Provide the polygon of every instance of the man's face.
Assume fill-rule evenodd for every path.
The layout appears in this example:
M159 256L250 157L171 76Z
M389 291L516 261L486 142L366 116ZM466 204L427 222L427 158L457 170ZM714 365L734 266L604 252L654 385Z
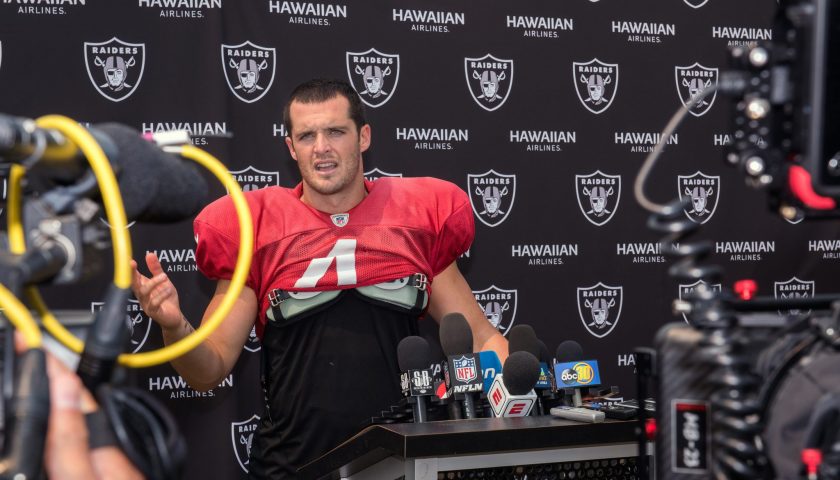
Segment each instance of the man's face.
M240 82L243 87L250 89L254 87L256 83L256 71L244 71L239 74Z
M290 106L289 112L292 128L286 142L292 156L297 161L304 185L319 195L327 196L349 191L356 182L364 182L361 153L367 150L370 144L370 127L366 124L359 131L349 115L349 101L342 96L337 96L324 102L318 103L305 103L293 102Z
M123 83L124 79L124 70L117 68L110 68L105 71L108 83L112 87L119 87Z

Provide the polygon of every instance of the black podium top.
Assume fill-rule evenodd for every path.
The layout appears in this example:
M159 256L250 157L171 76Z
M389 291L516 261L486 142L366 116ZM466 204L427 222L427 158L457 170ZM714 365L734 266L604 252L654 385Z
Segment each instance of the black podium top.
M340 478L338 471L341 467L345 475L356 473L391 456L402 458L436 457L545 449L611 443L626 443L636 441L635 433L636 421L616 421L608 420L603 423L589 424L570 421L547 416L513 418L489 418L437 422L375 425L367 428L317 459L299 469L300 476L305 479Z

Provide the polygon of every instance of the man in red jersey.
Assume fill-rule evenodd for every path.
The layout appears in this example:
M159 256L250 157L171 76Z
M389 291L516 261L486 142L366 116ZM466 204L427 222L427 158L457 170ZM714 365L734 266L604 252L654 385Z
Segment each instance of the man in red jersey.
M303 181L294 188L271 187L246 193L255 229L255 254L246 285L227 319L201 346L171 363L194 389L205 390L215 387L232 369L255 322L264 357L263 385L267 406L251 451L250 472L253 478L294 478L296 469L356 433L362 422L401 398L396 348L401 338L417 334L417 319L424 311L439 321L446 313L463 312L473 330L475 351L496 350L502 360L507 356L507 341L489 324L455 262L474 240L474 220L468 196L453 184L432 178L383 178L371 183L363 178L362 153L370 147L371 129L365 122L361 101L350 85L343 81L313 80L296 87L284 110L288 149L299 167ZM217 308L230 283L238 250L238 226L231 197L222 197L205 208L194 221L198 269L219 283L204 316L205 320ZM194 331L180 310L177 293L153 253L145 256L152 278L135 271L133 289L145 312L160 325L167 345Z

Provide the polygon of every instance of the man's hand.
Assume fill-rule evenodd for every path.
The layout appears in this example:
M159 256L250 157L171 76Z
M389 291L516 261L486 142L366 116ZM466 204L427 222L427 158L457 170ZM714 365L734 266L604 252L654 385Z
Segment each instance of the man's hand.
M180 307L177 291L172 283L164 272L155 253L151 252L145 256L146 263L152 276L151 278L145 276L138 271L138 265L133 259L131 263L133 271L132 289L144 312L148 315L165 330L177 328L184 324L185 320Z

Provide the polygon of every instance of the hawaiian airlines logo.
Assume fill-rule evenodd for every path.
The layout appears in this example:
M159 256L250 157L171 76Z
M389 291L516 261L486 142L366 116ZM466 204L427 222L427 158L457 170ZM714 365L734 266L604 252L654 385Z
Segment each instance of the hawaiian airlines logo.
M391 98L396 89L399 80L400 58L398 54L390 54L379 52L374 47L364 52L346 52L346 61L348 76L351 83L364 103L369 106L375 108L382 106Z
M488 111L493 111L501 107L507 99L512 88L514 60L499 59L488 53L482 58L465 58L465 73L468 86L471 95L478 105Z
M722 284L718 283L714 284L710 284L702 280L698 280L691 284L679 284L678 287L679 288L678 295L679 300L690 300L695 291L702 290L708 290L712 292L722 292ZM686 322L686 323L690 323L685 313L681 314Z
M607 110L613 101L617 92L619 68L618 64L607 64L595 58L587 62L573 62L573 79L578 97L586 109L596 114L600 114Z
M600 282L595 285L584 288L577 288L577 295L579 315L585 327L589 333L598 338L602 338L608 335L616 326L620 318L623 300L623 287L611 287Z
M688 176L678 176L678 191L680 199L686 198L690 198L691 202L690 206L684 210L685 214L693 221L700 224L706 223L714 214L719 201L720 193L720 176L708 176L697 170L695 174Z
M231 434L233 450L240 467L247 473L249 470L249 464L253 441L258 429L260 417L255 414L248 419L238 422L231 422Z
M689 6L695 9L697 9L705 5L709 0L684 0L685 3Z
M99 43L84 42L84 49L86 66L89 77L96 90L104 97L111 101L118 102L124 100L134 93L142 79L145 62L145 44L139 43L131 44L114 37L107 41Z
M709 111L715 100L716 96L716 92L699 100L693 100L696 96L705 89L717 84L718 78L718 68L712 68L703 66L696 62L693 65L684 67L680 66L675 66L675 73L676 85L679 96L682 103L687 106L691 105L689 112L693 115L698 117L703 115Z
M506 335L514 322L517 308L517 290L504 290L493 285L481 291L473 291L476 300L483 311L487 319L502 335Z
M468 174L468 190L473 211L482 223L491 227L501 224L508 216L513 206L515 196L516 176L497 173L492 170L479 175Z
M391 173L383 171L378 168L375 168L367 172L364 172L364 177L369 181L375 181L380 178L387 177L403 177L403 173Z
M618 207L621 191L621 176L604 174L600 170L587 175L576 175L576 191L579 207L587 220L597 226L601 226L610 221Z
M258 101L266 94L271 87L275 76L276 64L276 50L272 47L263 47L248 41L235 45L221 45L222 64L226 80L230 89L235 96L244 102L251 103Z
M145 313L137 300L129 299L126 308L126 323L131 334L130 347L132 353L138 352L144 345L148 338L152 321ZM103 307L105 302L91 302L91 311L95 316Z
M252 166L249 166L244 169L236 171L229 172L240 185L241 189L246 192L260 189L272 186L279 186L279 171L272 172L260 170Z
M783 282L774 282L774 295L776 299L790 299L813 298L815 294L815 281L802 281L795 276L788 280ZM804 312L797 308L787 309L787 313L791 315L797 315Z

